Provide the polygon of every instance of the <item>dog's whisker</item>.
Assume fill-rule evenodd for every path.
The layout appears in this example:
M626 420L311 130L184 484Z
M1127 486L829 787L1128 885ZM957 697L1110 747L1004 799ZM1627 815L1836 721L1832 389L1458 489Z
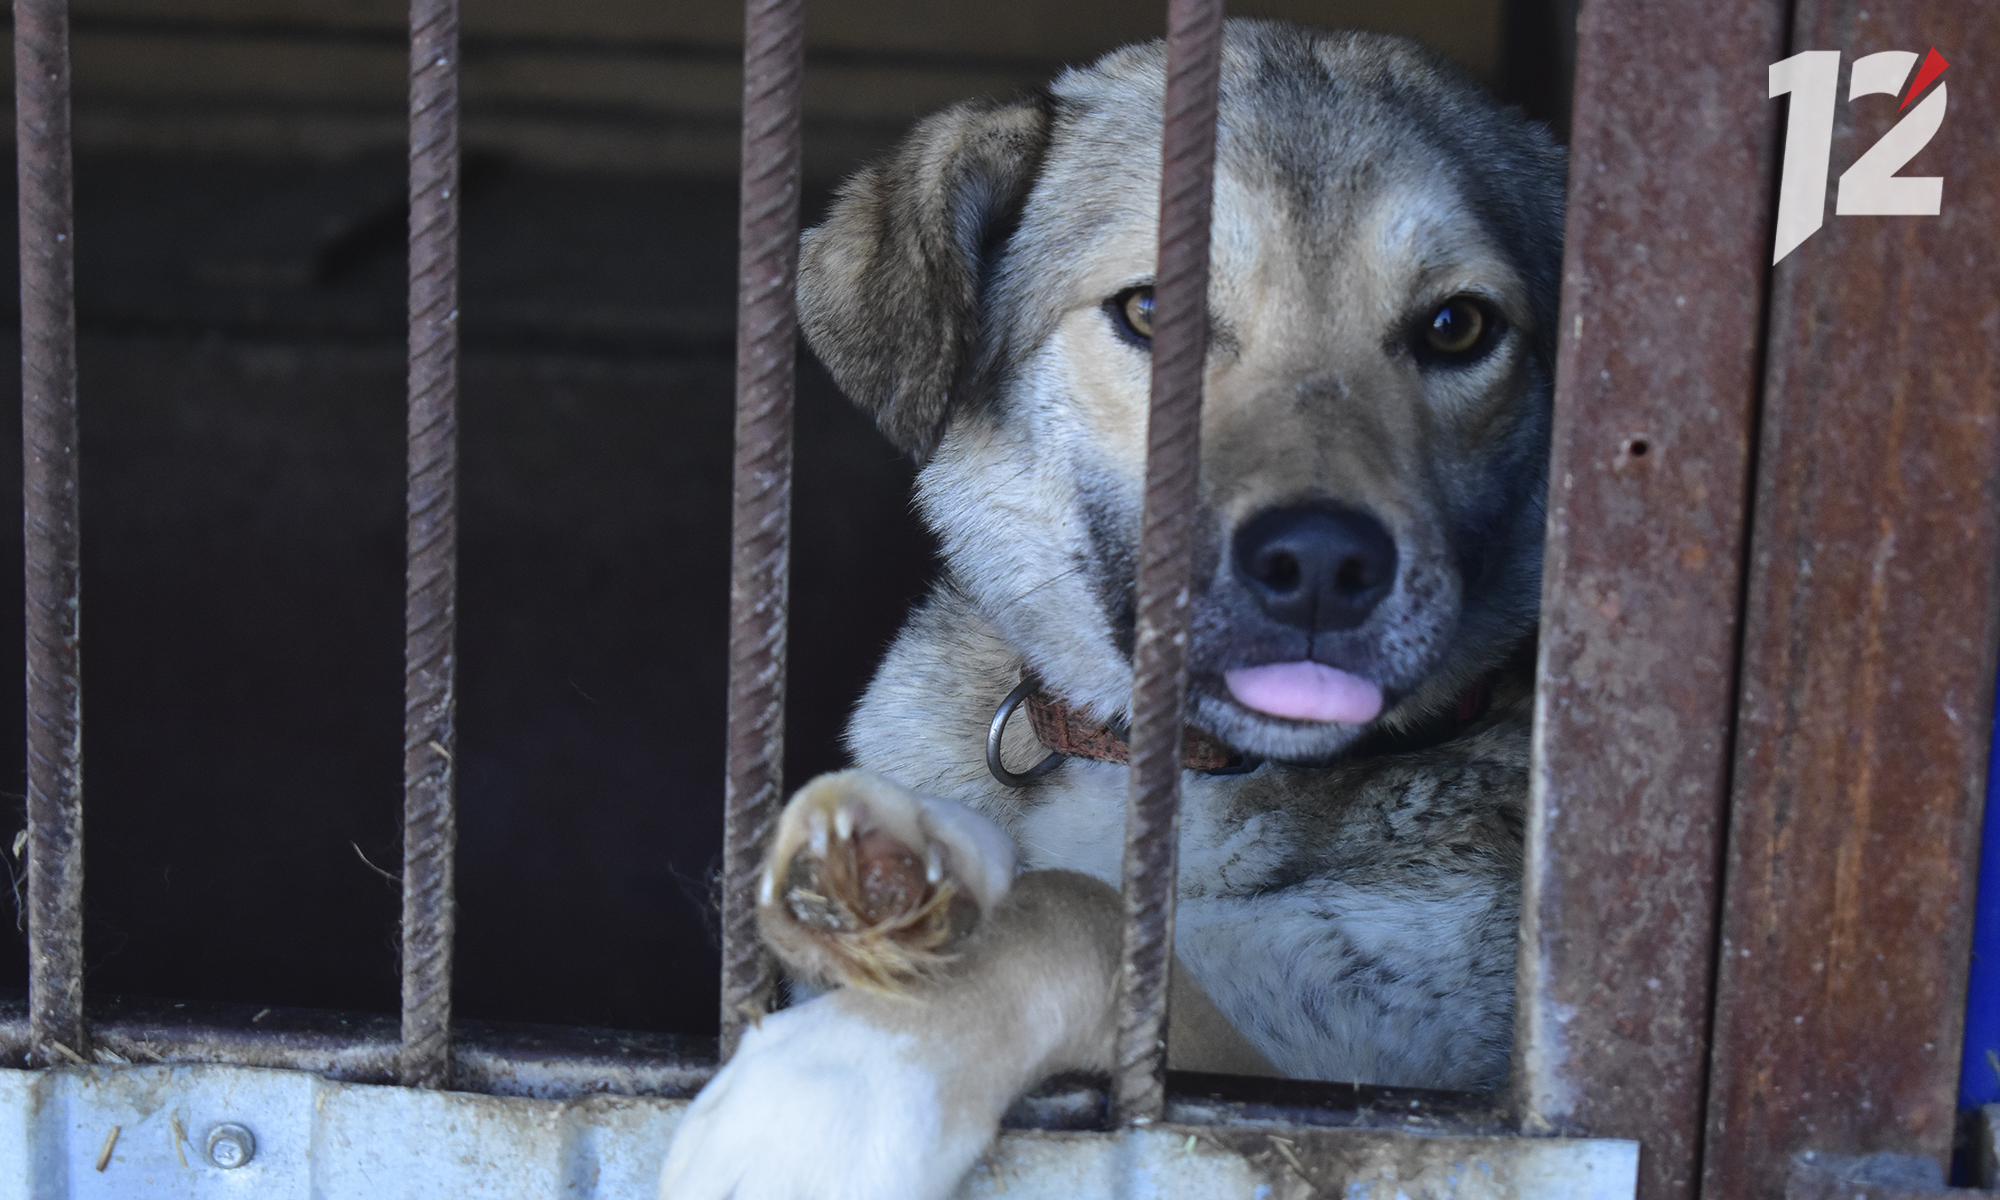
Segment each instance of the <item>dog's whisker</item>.
M1021 595L1021 599L1027 599L1036 595L1044 589L1081 574L1084 569L1080 564L1072 566L1026 589Z

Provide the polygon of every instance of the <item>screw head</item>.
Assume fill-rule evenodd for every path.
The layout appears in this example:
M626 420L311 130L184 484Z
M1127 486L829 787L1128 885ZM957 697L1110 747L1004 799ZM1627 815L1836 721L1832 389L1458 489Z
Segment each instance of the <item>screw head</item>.
M251 1161L255 1153L255 1138L251 1131L241 1124L225 1123L214 1126L208 1133L205 1146L208 1159L216 1167L227 1170L242 1167Z

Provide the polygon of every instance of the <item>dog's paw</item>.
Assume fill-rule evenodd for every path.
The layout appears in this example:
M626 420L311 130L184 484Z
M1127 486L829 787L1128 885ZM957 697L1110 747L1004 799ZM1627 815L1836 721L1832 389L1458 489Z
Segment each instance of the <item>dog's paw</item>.
M939 1200L949 1194L992 1138L992 1114L967 1112L955 1093L946 1093L944 1072L919 1033L884 1026L878 1013L860 1012L837 992L767 1017L746 1032L734 1056L687 1109L668 1150L658 1192L660 1200Z
M818 777L796 794L783 813L762 880L759 913L762 935L793 975L823 986L851 985L889 993L912 981L936 977L951 961L953 948L1008 891L1016 869L1011 839L989 819L953 802L917 795L871 772L849 771Z

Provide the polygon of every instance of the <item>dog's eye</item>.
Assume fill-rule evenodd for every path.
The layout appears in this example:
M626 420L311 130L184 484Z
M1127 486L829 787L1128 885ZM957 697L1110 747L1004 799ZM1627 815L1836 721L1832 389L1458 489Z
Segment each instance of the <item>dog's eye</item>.
M1130 337L1148 343L1153 335L1153 289L1150 285L1128 289L1112 297L1105 306L1119 330Z
M1483 303L1469 297L1453 297L1436 310L1423 330L1419 349L1428 357L1454 363L1466 363L1481 357L1493 344L1499 321Z

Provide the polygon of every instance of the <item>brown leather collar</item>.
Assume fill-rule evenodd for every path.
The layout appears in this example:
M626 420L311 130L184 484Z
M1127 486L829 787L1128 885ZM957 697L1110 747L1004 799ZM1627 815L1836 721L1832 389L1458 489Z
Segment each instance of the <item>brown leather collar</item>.
M1037 680L1025 700L1030 723L1038 740L1049 750L1064 755L1122 764L1129 762L1130 753L1125 730L1081 715L1063 701L1048 693ZM1244 756L1208 733L1188 725L1183 733L1183 765L1188 770L1215 771L1243 765Z
M1033 685L1024 700L1031 726L1040 744L1057 754L1122 764L1129 763L1130 753L1125 728L1086 717L1047 691L1032 674L1026 678ZM1239 752L1205 731L1186 725L1183 736L1183 766L1188 770L1211 771L1241 770L1256 765ZM1455 732L1462 731L1483 716L1491 704L1491 681L1483 679L1473 684L1460 698L1452 718Z

